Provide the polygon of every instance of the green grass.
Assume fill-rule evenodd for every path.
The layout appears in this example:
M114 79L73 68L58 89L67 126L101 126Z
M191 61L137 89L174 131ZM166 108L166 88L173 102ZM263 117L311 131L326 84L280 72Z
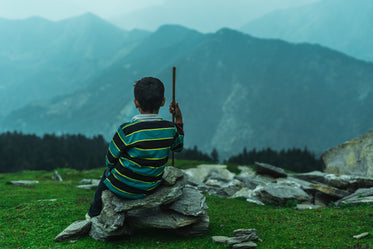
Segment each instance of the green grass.
M65 242L54 243L54 237L74 221L83 219L94 194L94 190L83 190L75 187L82 178L100 178L104 168L81 172L69 169L61 169L57 170L65 181L58 182L51 179L53 172L41 171L26 171L9 174L0 174L0 248L176 248L230 248L230 246L211 243L211 236L218 235L232 236L233 230L241 228L256 228L259 236L263 241L258 243L258 248L346 248L361 245L364 249L368 244L372 249L373 223L373 207L367 205L336 208L323 208L315 210L297 211L291 208L270 206L259 206L249 203L242 199L225 199L211 196L207 196L208 212L210 219L209 233L203 237L193 238L186 238L174 236L167 232L153 229L147 229L139 230L133 237L107 242L96 241L87 236L80 239L75 243ZM40 180L39 184L21 187L7 184L10 180ZM175 166L185 168L196 166L198 162L177 161ZM351 236L369 231L369 236L359 240L353 239ZM44 199L57 199L57 201L37 201Z

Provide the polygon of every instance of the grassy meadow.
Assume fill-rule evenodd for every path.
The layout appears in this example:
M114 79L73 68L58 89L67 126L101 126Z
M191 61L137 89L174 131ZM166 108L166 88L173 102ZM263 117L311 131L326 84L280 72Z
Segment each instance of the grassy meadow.
M327 207L315 210L296 211L290 206L286 207L274 206L260 206L249 203L242 199L226 199L207 195L208 212L210 219L209 233L203 237L187 238L175 236L165 231L152 229L140 229L134 236L108 242L98 242L87 236L82 238L75 242L54 242L54 237L76 220L83 220L94 194L94 190L84 190L76 187L82 178L100 178L104 169L99 169L80 171L69 169L62 169L58 170L64 181L58 182L52 179L53 172L45 171L25 171L8 174L0 174L0 248L176 248L230 248L229 245L214 244L211 240L212 236L218 235L233 236L233 230L241 228L256 228L258 235L262 241L257 243L259 248L373 248L373 205L334 207ZM23 186L14 186L7 183L13 180L39 180L38 184ZM176 166L181 168L194 167L199 162L176 161ZM357 241L353 236L368 231L370 235Z

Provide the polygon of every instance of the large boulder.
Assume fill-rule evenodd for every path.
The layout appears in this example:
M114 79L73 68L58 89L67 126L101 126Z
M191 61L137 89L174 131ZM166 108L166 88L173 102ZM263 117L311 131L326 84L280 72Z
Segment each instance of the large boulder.
M369 177L373 177L373 130L372 130L356 138L328 150L323 153L321 157L324 165L325 172L340 175L340 174L351 175L356 175Z
M134 200L123 199L118 197L110 191L107 190L102 193L103 209L100 214L89 221L83 221L75 222L69 226L54 239L57 241L76 239L88 233L93 238L97 240L104 241L114 238L121 237L133 234L138 227L148 227L160 229L170 229L175 231L175 233L190 236L205 235L208 231L209 221L209 217L206 212L208 208L206 204L206 199L197 188L186 184L185 178L182 170L171 167L167 167L163 179L163 184L156 192L142 199Z
M260 201L264 203L279 204L285 204L289 201L296 201L300 203L305 202L309 203L312 199L310 195L300 188L295 185L290 185L282 183L272 183L260 188L256 189L256 194Z

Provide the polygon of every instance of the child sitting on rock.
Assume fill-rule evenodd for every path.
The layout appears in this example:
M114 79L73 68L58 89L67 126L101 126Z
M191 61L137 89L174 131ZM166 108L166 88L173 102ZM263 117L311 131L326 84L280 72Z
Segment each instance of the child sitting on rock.
M93 201L86 216L87 220L99 215L102 209L102 202L101 195L103 191L108 189L121 198L134 199L142 198L156 191L162 180L162 175L169 156L170 151L181 151L183 148L183 136L184 138L182 115L178 103L171 103L169 107L170 111L175 117L175 125L171 122L164 120L158 115L160 107L165 104L164 91L164 85L159 79L151 77L145 77L135 83L134 90L134 103L140 114L133 117L131 121L120 125L110 143L106 157L106 169L97 188Z

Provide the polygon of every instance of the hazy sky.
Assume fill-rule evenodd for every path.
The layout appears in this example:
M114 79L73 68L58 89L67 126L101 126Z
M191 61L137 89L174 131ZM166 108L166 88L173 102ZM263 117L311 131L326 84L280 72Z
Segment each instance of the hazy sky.
M40 16L52 20L58 20L67 18L72 16L76 16L88 12L92 12L104 18L110 18L131 12L136 10L154 5L165 3L165 0L0 0L0 17L13 19L26 18L32 16Z
M224 26L225 27L237 28L245 22L274 10L281 8L295 7L304 4L315 2L321 0L0 0L0 17L11 19L23 19L32 16L40 16L55 21L83 14L87 12L91 12L128 30L135 28L154 30L164 23L180 24L192 28L207 32L214 31Z

